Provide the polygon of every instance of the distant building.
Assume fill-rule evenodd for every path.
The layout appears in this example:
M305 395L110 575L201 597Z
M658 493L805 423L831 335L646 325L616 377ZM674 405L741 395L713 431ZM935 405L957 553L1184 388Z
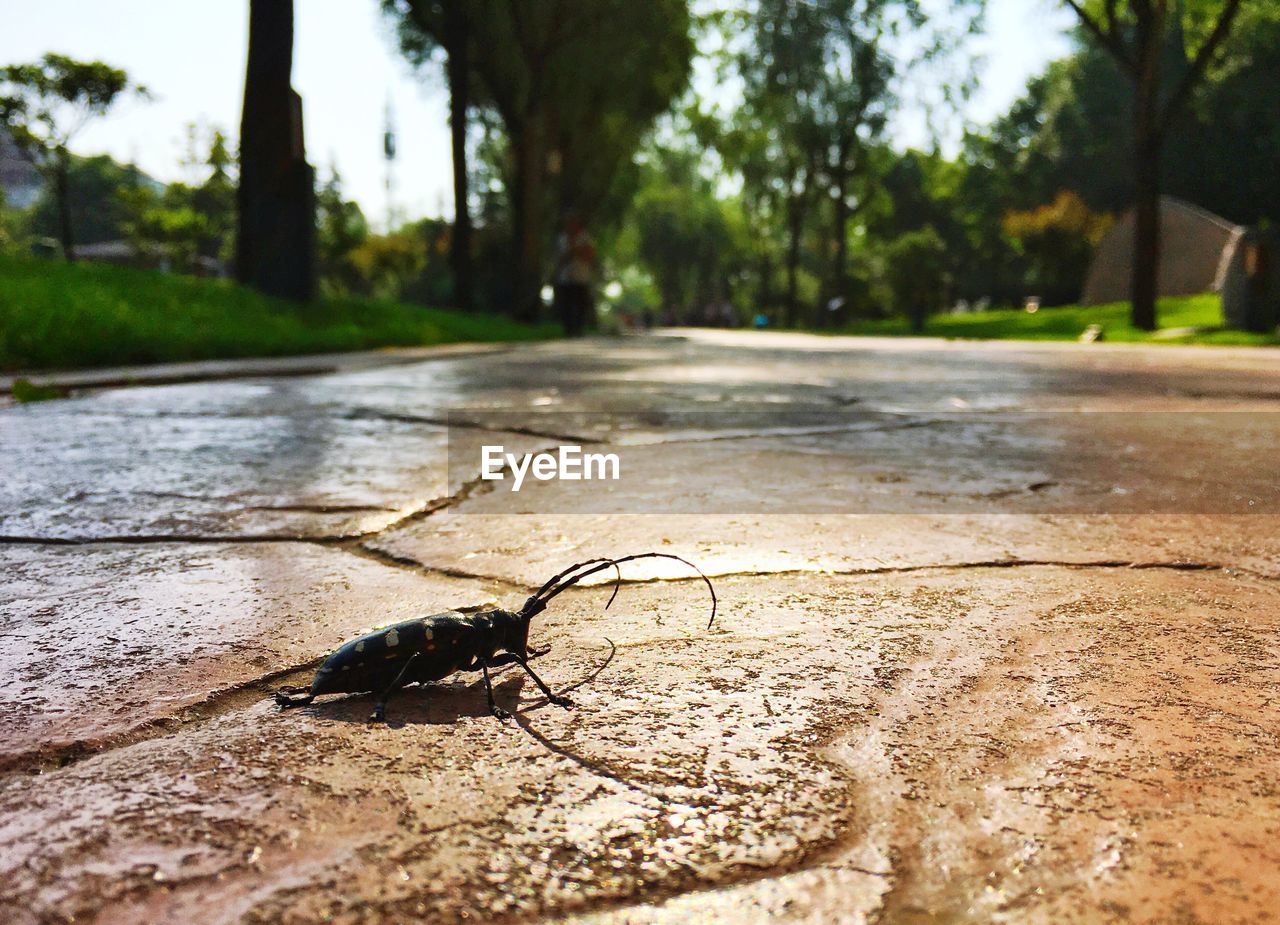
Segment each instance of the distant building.
M124 240L113 240L74 245L72 249L76 259L115 264L120 265L145 265L142 259L133 246Z
M1220 287L1224 319L1229 327L1260 333L1274 332L1280 324L1280 232L1258 228L1250 228L1240 235L1229 250L1227 263Z
M1220 290L1225 270L1236 243L1245 229L1176 197L1161 197L1161 258L1157 292L1161 296L1191 295ZM1130 210L1113 226L1099 243L1085 281L1081 301L1086 306L1126 301L1130 298L1133 267L1134 213Z
M4 203L10 207L24 209L33 204L40 194L42 187L42 179L39 173L27 158L20 152L7 131L0 129L0 188L4 195Z

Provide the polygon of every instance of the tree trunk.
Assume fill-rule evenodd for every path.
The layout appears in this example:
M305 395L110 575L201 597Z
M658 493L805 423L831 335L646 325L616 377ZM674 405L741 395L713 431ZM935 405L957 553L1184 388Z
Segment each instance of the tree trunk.
M1135 215L1133 254L1133 274L1131 282L1131 324L1142 330L1151 331L1157 328L1156 306L1160 255L1160 173L1161 135L1157 124L1160 117L1160 69L1164 35L1164 19L1157 14L1139 23L1137 34L1137 60L1134 107L1134 151Z
M795 327L798 322L798 273L805 215L809 193L810 177L806 174L801 190L793 196L788 209L788 241L786 262L787 284L783 324L787 328Z
M833 226L832 230L835 240L835 247L829 297L847 300L846 272L847 268L847 227L850 215L847 199L846 190L848 179L844 168L836 172L835 183L836 198L833 210ZM844 322L848 307L847 302L843 301L836 312L826 311L825 305L823 316L834 326Z
M914 293L912 299L908 313L910 325L910 329L913 334L924 334L927 311L925 307L927 297L920 293Z
M70 200L69 180L70 160L69 152L63 149L56 152L54 185L58 216L60 241L64 258L68 262L75 261L73 225Z
M450 255L454 282L454 304L459 310L468 311L474 307L472 246L472 228L469 207L469 183L467 153L467 122L470 94L470 41L465 23L456 4L450 3L445 6L449 21L446 27L450 35L447 66L450 95L450 114L453 178L453 190L455 211Z
M768 309L772 300L772 278L773 272L772 261L768 253L761 253L759 269L759 280L757 300L757 314Z
M1158 139L1140 139L1137 146L1135 169L1135 212L1131 323L1140 330L1151 331L1157 329L1157 301L1161 243L1160 238L1160 194L1159 173L1160 147Z
M236 260L237 280L270 295L304 301L313 298L315 285L315 220L314 171L305 161L301 100L290 85L294 23L292 0L250 0L249 46L240 142L240 179L237 191L238 225Z
M801 234L799 217L800 211L794 204L789 217L788 244L786 262L786 293L784 305L783 326L790 329L795 326L798 306L798 273L800 238Z
M543 251L543 171L545 159L541 128L536 115L524 122L513 141L516 149L516 171L514 179L513 240L515 254L514 269L513 313L518 320L536 323L541 313L541 298Z

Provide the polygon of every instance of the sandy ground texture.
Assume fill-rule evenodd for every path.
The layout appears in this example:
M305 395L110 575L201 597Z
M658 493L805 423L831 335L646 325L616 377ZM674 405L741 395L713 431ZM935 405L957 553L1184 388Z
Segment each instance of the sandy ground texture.
M741 922L1266 922L1280 920L1280 362L1277 351L1061 344L979 344L688 332L337 366L327 373L235 368L236 379L86 390L66 400L0 409L0 921L8 923ZM707 588L674 561L634 563L611 609L607 582L570 589L533 623L540 675L575 706L553 707L517 668L495 673L495 694L515 717L495 720L473 673L397 694L384 725L369 725L370 696L338 697L282 713L269 697L277 685L306 683L329 650L372 627L452 608L518 604L549 576L575 560L648 551L685 555L714 577L721 613L709 631ZM481 446L522 454L569 443L620 457L619 481L482 480Z

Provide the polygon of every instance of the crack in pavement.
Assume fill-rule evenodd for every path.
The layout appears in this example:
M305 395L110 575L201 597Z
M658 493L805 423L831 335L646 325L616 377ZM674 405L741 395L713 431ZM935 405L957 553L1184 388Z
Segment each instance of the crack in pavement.
M533 586L505 576L426 564L410 556L367 545L365 541L401 524L424 518L461 500L455 495L432 503L383 529L348 535L320 536L293 536L277 534L237 534L215 535L185 534L145 534L79 538L0 535L0 545L31 546L92 546L96 545L203 544L301 543L344 549L352 554L397 568L413 570L419 573L497 583L526 590ZM1053 567L1069 569L1118 569L1186 571L1217 571L1248 576L1266 581L1276 581L1277 576L1244 567L1215 562L1106 559L1071 560L1005 558L1001 559L925 563L912 565L835 568L821 566L708 572L711 578L740 578L809 575L857 576L972 569L1002 569L1032 567ZM697 575L675 575L667 577L637 578L615 576L598 582L623 585L668 582L702 581Z
M708 571L707 576L714 579L822 575L849 577L974 569L1007 569L1029 567L1053 567L1078 570L1095 569L1167 570L1174 571L1214 571L1246 575L1269 581L1275 580L1275 576L1239 567L1210 562L1128 560L1116 559L1082 560L1016 559L1011 558L945 563L925 563L914 565L841 568L814 567L810 568L796 567L760 570ZM533 587L503 576L427 565L411 557L361 545L360 548L387 564L450 577L502 583L519 588ZM579 588L586 589L608 584L639 585L703 581L699 575L679 575L645 578L634 578L612 575L597 582L580 584Z
M382 421L392 423L423 424L443 430L454 429L500 434L515 434L583 445L595 445L607 442L598 438L517 425L505 426L467 418L456 419L449 416L425 415L383 411L375 408L360 408L326 413L324 408L306 410L308 419L323 418L344 421ZM142 413L126 410L92 408L83 410L84 414L99 418L130 420L136 419L251 420L297 417L297 412L256 412L148 410ZM140 492L158 496L188 498L195 500L220 500L216 497L209 498L162 492Z
M369 408L357 408L337 416L345 420L379 420L398 423L422 423L447 429L453 428L494 433L509 433L584 445L594 445L606 442L595 438L544 430L532 427L491 425L474 419L455 419L449 416L444 417L387 412Z
M533 586L505 577L474 574L461 569L450 568L443 566L428 566L411 557L391 552L380 548L368 546L359 541L355 541L334 545L354 555L376 562L388 567L409 571L424 576L441 576L499 584L526 594L533 590Z
M108 752L174 734L260 702L271 697L278 686L308 686L289 683L310 681L313 673L331 653L286 667L210 692L200 700L175 708L173 712L149 718L123 731L102 737L78 739L58 745L42 747L0 758L0 775L47 773L63 769ZM647 792L621 775L581 757L537 732L519 713L515 713L516 722L524 731L550 751L570 759L601 777L629 788ZM591 681L612 663L618 646L611 643L610 655L585 677L564 689L568 693ZM491 670L496 677L511 666L503 666ZM346 695L346 699L370 696L371 693Z
M610 441L599 441L609 445L623 447L681 445L789 437L820 436L830 434L853 433L885 433L939 425L947 422L946 418L932 418L923 420L913 420L875 424L863 423L729 430L713 434L702 433L688 436L661 436L648 440L614 442ZM895 412L882 412L886 414L910 414Z
M178 709L175 714L146 720L130 730L98 740L80 740L60 746L21 753L0 760L0 772L22 772L35 773L60 768L111 750L166 735L196 723L204 722L250 704L271 693L268 687L316 668L328 654L300 664L291 665L210 693L200 701ZM1075 562L1051 560L989 560L976 562L837 570L817 570L739 571L712 575L716 578L768 578L787 575L822 574L851 577L936 571L1050 567L1078 570L1101 568L1112 569L1244 572L1215 563L1102 560ZM351 552L393 567L408 568L416 572L504 584L519 593L527 593L533 586L501 577L432 568L414 560L356 546L341 546ZM621 584L640 585L673 582L702 581L699 576L674 576L669 578L623 578ZM592 589L588 586L574 589L569 593L580 593Z
M103 737L79 739L59 745L43 747L0 758L0 774L42 774L62 769L101 754L142 742L174 734L193 725L204 723L238 709L247 707L272 693L270 688L281 682L298 679L317 668L327 655L213 691L200 700L177 708L173 712L148 719L124 731Z
M346 504L282 504L280 505L253 505L239 508L244 511L269 512L291 512L324 514L337 513L384 512L396 513L400 508L378 505Z
M342 546L374 538L390 530L402 527L464 502L476 494L494 490L494 480L479 474L462 483L452 493L409 506L404 515L374 529L350 533L313 535L278 533L222 534L180 534L148 533L76 537L44 537L33 535L0 535L0 545L26 545L79 546L105 544L124 544L135 545L173 543L223 544L296 542L332 546ZM365 506L340 506L282 505L263 507L241 507L236 510L317 511L321 512L336 511L365 510ZM395 511L400 509L369 506L367 510L382 510ZM510 463L507 459L498 474L507 473ZM549 449L536 449L532 454L545 453Z

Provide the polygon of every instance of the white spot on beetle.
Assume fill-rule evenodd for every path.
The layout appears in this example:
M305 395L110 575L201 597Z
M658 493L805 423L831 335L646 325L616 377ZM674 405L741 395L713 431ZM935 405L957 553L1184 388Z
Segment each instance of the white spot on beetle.
M359 653L364 651L365 646L365 642L362 640L356 643L354 651Z
M424 620L424 637L427 641L433 639L433 630Z
M388 631L384 638L385 644L389 647L397 646L399 642L399 637L396 629L393 628Z

